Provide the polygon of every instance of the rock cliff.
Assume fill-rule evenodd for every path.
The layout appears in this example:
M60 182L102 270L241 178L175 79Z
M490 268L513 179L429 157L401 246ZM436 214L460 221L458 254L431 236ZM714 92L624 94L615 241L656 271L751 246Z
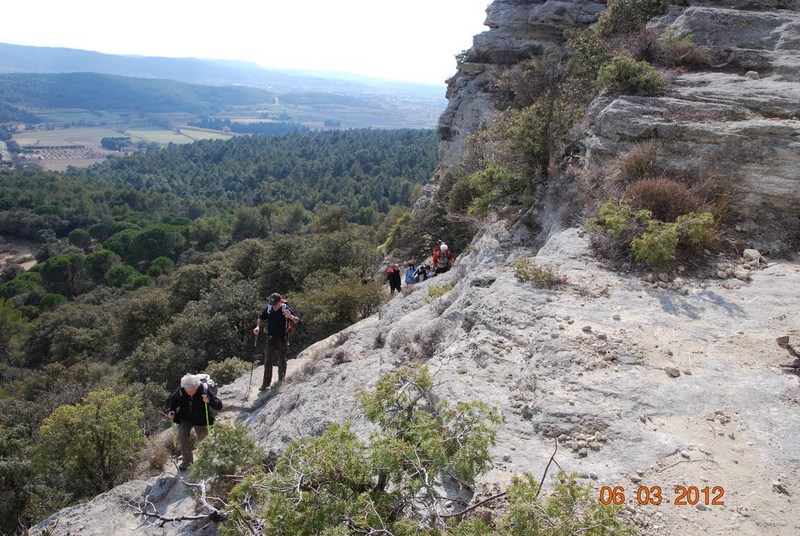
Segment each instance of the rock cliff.
M668 278L657 273L642 277L611 271L593 256L582 230L570 227L553 233L543 247L535 247L535 230L500 222L485 226L449 273L404 289L380 313L311 348L290 364L289 380L278 392L259 395L246 376L222 388L227 418L242 420L264 448L278 453L290 439L318 434L330 423L350 420L363 435L370 430L356 406L353 393L404 362L425 363L435 372L439 396L457 400L483 399L502 413L494 469L482 478L476 494L505 485L512 474L529 471L540 476L558 440L556 459L564 470L580 472L597 487L624 486L628 497L626 514L648 535L701 534L796 535L800 527L794 508L800 481L800 384L796 375L780 366L791 360L776 338L786 336L795 345L800 335L800 265L790 259L761 258L741 279ZM798 2L773 0L706 1L671 7L669 14L650 24L688 35L714 50L718 71L677 74L667 95L656 97L621 97L596 101L583 143L582 165L597 166L644 140L657 140L661 160L675 166L725 163L739 186L736 210L743 242L778 254L796 243L798 228L798 45ZM603 2L496 0L487 10L487 26L448 83L449 106L441 119L441 173L458 164L466 136L490 117L499 103L493 84L502 69L536 51L561 42L564 27L592 25ZM44 524L59 522L55 534L187 534L214 530L212 525L146 525L118 502L146 497L163 512L181 516L193 510L192 500L171 490L176 477L166 474L148 481L132 482L90 502L61 512ZM533 259L565 276L567 283L549 291L516 280L512 264L518 259ZM676 504L679 486L722 490L722 505ZM640 507L635 500L637 486L661 487L667 504ZM722 260L731 272L750 258ZM453 288L437 299L431 289L448 285Z

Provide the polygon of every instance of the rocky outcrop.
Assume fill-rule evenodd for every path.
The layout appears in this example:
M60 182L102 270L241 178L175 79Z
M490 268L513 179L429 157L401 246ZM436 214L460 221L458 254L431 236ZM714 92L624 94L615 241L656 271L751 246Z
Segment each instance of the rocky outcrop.
M614 99L599 98L591 107L591 127L583 140L585 168L595 169L644 142L657 142L660 168L678 171L710 171L727 175L735 193L731 224L742 233L741 239L769 254L785 254L800 244L800 214L797 210L800 194L798 162L800 131L800 2L786 0L689 2L687 6L672 6L667 15L651 21L652 28L682 38L688 38L711 54L713 68L704 72L664 73L671 80L665 95L657 97L620 96ZM537 2L496 0L487 10L486 24L490 29L474 38L474 46L448 82L449 106L440 119L440 177L456 166L466 151L465 138L483 122L490 122L501 101L495 83L504 69L547 48L562 45L565 28L591 25L604 4L589 2Z
M473 46L458 65L456 74L447 81L448 106L439 121L439 130L443 140L440 146L439 163L441 174L446 173L458 163L465 150L465 138L483 122L490 122L499 102L495 84L501 73L511 65L534 57L547 48L563 43L563 30L572 27L584 27L594 23L597 14L605 8L605 2L588 0L558 1L496 0L488 6L485 24L490 29L474 37Z

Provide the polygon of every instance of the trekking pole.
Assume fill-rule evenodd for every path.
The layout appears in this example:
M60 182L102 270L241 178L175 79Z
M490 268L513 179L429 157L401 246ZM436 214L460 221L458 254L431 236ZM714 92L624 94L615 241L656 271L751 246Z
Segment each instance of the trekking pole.
M173 448L177 450L177 432L175 426L174 420L172 420L171 423L173 435Z
M205 407L206 425L209 435L213 434L212 433L212 429L210 428L209 417L208 407L208 403L203 404Z

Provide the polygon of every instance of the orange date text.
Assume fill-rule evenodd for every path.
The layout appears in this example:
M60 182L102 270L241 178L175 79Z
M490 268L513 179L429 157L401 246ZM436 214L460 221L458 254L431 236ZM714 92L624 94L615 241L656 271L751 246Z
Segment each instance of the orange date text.
M663 490L661 486L640 486L626 494L624 486L604 486L600 488L599 501L605 505L620 505L635 501L640 505L654 505L671 504L679 506L692 506L700 504L707 506L724 505L725 490L722 486L704 487L678 485L673 492Z

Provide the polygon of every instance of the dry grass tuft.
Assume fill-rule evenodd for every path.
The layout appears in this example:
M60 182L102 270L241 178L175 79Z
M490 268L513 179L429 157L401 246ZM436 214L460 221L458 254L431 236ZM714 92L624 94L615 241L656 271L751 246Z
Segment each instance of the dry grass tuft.
M636 208L649 210L655 219L665 222L674 222L679 215L702 211L705 207L702 199L691 190L688 185L669 178L662 177L640 180L630 185L625 192L624 199L629 200L632 206Z
M614 175L617 182L624 184L628 184L647 177L651 177L657 174L656 161L658 153L656 142L650 141L634 146L628 153L623 154L618 157L614 166L616 172Z

